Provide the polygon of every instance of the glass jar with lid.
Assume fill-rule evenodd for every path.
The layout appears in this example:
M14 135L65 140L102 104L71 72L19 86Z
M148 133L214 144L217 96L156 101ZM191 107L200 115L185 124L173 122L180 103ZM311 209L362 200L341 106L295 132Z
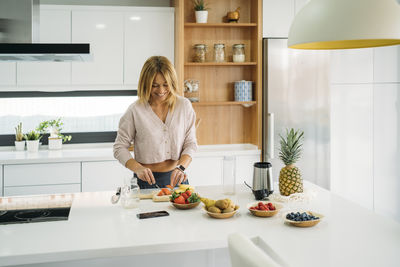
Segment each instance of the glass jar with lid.
M245 45L243 44L234 44L233 47L233 62L245 62L245 49L244 51Z
M223 44L214 44L214 61L217 62L225 62L225 45Z
M195 62L199 62L201 63L206 61L205 58L206 60L207 45L203 44L195 44L193 48L194 48L194 52L193 61Z

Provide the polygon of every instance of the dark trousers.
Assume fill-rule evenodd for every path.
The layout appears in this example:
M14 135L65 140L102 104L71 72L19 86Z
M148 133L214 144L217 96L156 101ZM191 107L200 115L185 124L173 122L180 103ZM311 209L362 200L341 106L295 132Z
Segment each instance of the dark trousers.
M170 179L172 171L168 171L170 172L153 172L153 175L155 179L156 183L160 188L165 188L167 184L168 186L170 183ZM136 177L138 182L139 187L142 189L157 188L155 185L151 185L144 181L138 178L136 174L134 174L134 177ZM186 181L181 184L188 184L188 180L186 180Z

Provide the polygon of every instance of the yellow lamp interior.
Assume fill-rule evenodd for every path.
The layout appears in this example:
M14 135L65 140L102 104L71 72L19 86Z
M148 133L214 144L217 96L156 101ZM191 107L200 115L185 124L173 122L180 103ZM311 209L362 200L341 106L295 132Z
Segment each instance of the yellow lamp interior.
M296 44L289 46L289 48L300 49L326 50L331 49L346 49L363 48L374 47L385 46L396 45L400 44L400 39L362 39L360 40L343 40L327 41L315 42Z

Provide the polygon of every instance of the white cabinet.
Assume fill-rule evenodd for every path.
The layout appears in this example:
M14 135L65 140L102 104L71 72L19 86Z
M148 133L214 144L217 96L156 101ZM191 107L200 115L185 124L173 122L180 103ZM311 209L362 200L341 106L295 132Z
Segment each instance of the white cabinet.
M288 37L289 29L295 14L295 4L294 0L263 0L263 38L272 37Z
M245 180L248 184L252 184L253 173L254 167L253 167L255 162L260 162L260 155L244 155L242 156L236 156L236 184L243 184Z
M52 194L73 193L80 192L80 184L65 184L61 185L51 185L29 186L4 187L4 196L12 196L31 195L48 194Z
M290 28L295 16L310 0L263 0L263 38L278 37L283 38L288 36Z
M74 162L72 163L58 163L36 164L10 165L4 165L3 175L4 173L4 196L13 195L25 195L34 194L57 193L61 193L80 192L81 185L80 162Z
M388 83L384 84L375 84L373 93L374 97L373 112L374 112L373 123L373 149L374 153L373 160L373 171L374 181L373 179L374 190L373 194L374 200L374 208L377 213L393 218L400 223L400 178L400 170L399 166L400 158L400 109L398 100L400 96L400 85L393 83L391 84Z
M103 11L91 10L84 11L72 10L72 43L90 43L91 54L93 54L93 61L89 62L72 62L72 84L77 85L108 85L123 84L123 32L124 12ZM137 38L144 38L138 36Z
M125 41L124 56L124 83L137 86L141 69L144 63L149 56L159 55L167 57L173 64L174 60L174 13L172 8L170 9L162 8L164 9L153 9L149 11L143 10L132 11L125 13L125 28L124 37Z
M374 157L373 136L373 88L372 84L348 84L344 85L331 85L331 104L330 124L331 128L330 132L331 140L331 182L330 187L331 191L355 202L369 209L373 209L374 173L373 161Z
M82 192L107 191L114 191L118 186L122 186L124 183L124 178L133 176L133 172L129 170L123 166L117 161L103 161L99 162L82 162Z
M16 63L14 62L1 62L0 60L0 86L15 86L16 84Z
M222 185L222 177L223 157L221 156L219 157L194 157L189 167L186 172L188 176L189 183L195 186L212 185Z
M17 62L17 81L18 85L68 85L71 81L71 62ZM67 10L42 10L40 12L40 43L71 43L71 11Z

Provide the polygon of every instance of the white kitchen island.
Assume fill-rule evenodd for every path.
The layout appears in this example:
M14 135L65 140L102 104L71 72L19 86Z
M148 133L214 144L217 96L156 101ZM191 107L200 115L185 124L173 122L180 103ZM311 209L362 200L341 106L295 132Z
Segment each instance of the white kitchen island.
M221 220L210 218L200 206L191 210L176 210L170 203L156 203L149 200L141 200L139 211L143 212L159 210L167 210L171 216L140 220L135 217L138 210L127 210L118 205L112 205L109 200L113 192L76 193L68 221L4 225L0 225L0 266L35 264L31 266L115 266L119 265L138 266L229 266L229 255L227 251L227 236L234 232L240 232L253 239L283 265L300 267L327 266L399 266L400 244L400 224L392 220L380 216L314 185L306 182L305 187L316 194L309 203L295 204L287 204L284 209L302 208L324 214L325 218L316 226L309 228L299 228L284 224L283 211L274 217L262 218L252 216L246 209L247 204L255 200L249 190L243 186L238 186L237 194L229 197L242 207L233 218ZM195 188L202 196L212 198L226 198L218 186Z

